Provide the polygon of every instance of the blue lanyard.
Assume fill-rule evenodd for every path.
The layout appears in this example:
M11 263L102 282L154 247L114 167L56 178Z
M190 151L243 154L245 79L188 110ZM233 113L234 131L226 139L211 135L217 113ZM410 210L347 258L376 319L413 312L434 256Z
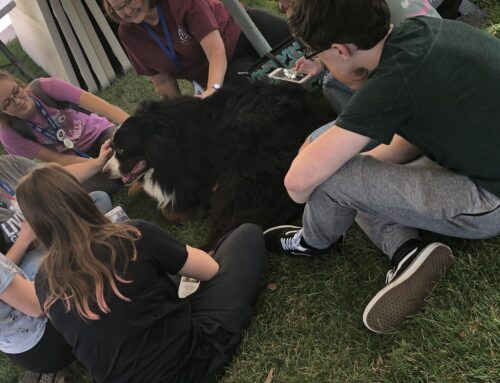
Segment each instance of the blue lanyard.
M15 195L15 191L8 183L3 180L0 180L0 187L12 197L16 196Z
M15 199L15 190L6 182L2 180L0 180L0 187L7 193L0 192L0 195L2 195L13 202ZM0 207L3 208L8 209L9 205L6 203L2 201L0 201Z
M151 37L170 60L173 61L178 71L180 71L181 67L180 63L173 46L173 42L169 31L163 10L162 6L158 2L157 7L157 11L159 15L160 22L163 32L165 40L165 44L162 43L159 37L148 23L142 22L141 24Z
M25 120L25 122L29 127L38 132L55 143L61 143L61 139L58 138L57 133L60 129L52 118L48 113L41 103L34 97L32 98L37 108L49 125L49 129L44 129L39 126L31 121ZM91 158L91 157L74 146L73 148L69 149L73 151L78 155L85 158Z

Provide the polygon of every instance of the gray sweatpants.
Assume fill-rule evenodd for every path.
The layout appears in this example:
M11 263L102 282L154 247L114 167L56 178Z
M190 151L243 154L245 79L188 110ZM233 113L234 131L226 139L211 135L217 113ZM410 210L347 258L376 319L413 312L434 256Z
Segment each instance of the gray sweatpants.
M406 165L391 164L380 161L369 156L359 155L352 159L314 191L306 205L303 218L303 237L308 244L316 248L326 248L346 232L355 220L372 241L386 254L391 257L401 244L410 239L419 239L418 228L445 235L470 239L481 239L494 237L500 234L500 199L477 185L470 178L455 173L441 167L425 157Z

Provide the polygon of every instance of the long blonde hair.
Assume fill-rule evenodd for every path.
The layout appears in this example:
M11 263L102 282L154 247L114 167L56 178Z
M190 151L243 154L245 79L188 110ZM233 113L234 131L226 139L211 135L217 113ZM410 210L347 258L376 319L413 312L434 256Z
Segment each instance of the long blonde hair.
M110 287L113 293L122 300L129 301L118 289L116 282L131 283L123 277L128 262L136 260L137 254L134 242L141 235L136 228L128 224L115 224L110 222L97 208L90 197L77 180L60 165L49 164L36 168L23 178L16 189L16 195L21 211L47 253L39 270L47 280L48 294L43 308L46 313L57 300L62 300L67 311L75 309L81 317L92 320L99 319L99 313L109 313L110 309L106 300L106 284ZM125 268L120 272L116 270L116 263L119 257L125 257ZM95 301L99 309L93 311L89 304Z

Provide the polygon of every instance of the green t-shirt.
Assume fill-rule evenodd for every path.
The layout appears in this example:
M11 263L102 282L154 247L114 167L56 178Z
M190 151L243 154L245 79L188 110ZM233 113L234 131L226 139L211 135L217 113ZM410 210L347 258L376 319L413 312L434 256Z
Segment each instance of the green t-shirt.
M416 146L428 157L454 172L468 176L485 189L500 197L500 40L463 23L426 17L407 19L401 26L395 28L386 41L379 64L366 83L353 97L337 121L338 126L388 144L396 132Z

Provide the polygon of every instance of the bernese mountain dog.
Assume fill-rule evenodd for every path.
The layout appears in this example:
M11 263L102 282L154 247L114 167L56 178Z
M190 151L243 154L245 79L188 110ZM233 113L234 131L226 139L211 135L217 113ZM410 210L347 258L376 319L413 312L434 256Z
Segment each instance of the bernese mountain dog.
M223 88L205 99L185 96L170 100L144 102L117 130L111 142L114 154L103 169L111 178L121 177L127 185L139 179L147 193L157 200L160 208L174 221L193 219L210 213L211 223L209 237L203 248L210 249L229 231L246 222L258 223L264 229L274 225L286 223L300 216L304 206L297 205L288 197L283 181L286 172L304 140L313 130L335 118L333 111L322 101L320 96L295 87L258 84L234 88Z

